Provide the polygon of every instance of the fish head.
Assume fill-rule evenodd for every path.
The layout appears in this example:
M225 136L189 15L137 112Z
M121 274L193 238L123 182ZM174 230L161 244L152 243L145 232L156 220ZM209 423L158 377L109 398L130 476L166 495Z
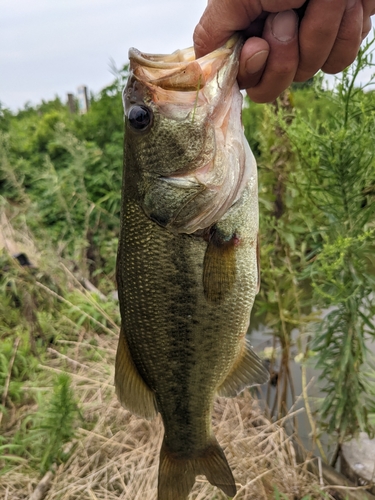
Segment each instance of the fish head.
M130 75L123 96L125 115L125 190L137 199L147 216L162 226L174 232L191 234L208 228L218 221L240 197L243 189L250 177L256 175L255 161L244 137L241 120L242 98L236 81L242 41L236 34L222 47L196 60L193 48L177 51L169 55L159 55L145 54L135 49L129 49Z

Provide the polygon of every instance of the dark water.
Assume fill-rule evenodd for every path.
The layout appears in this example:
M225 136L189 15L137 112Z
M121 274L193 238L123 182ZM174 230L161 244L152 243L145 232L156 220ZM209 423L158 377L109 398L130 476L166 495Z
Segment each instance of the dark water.
M296 398L294 402L290 391L288 391L286 404L290 412L301 410L296 416L296 428L293 428L293 422L290 418L290 425L286 427L290 433L295 431L306 449L311 451L316 455L320 455L319 451L314 441L314 437L311 432L311 426L308 418L302 393L302 373L301 364L294 359L298 354L298 350L295 345L291 350L289 365L293 382ZM314 361L310 360L310 366L306 366L306 376L308 400L312 413L312 420L316 426L316 415L314 414L322 398L324 398L324 392L320 389L324 386L324 381L319 381L320 371L314 369ZM274 346L274 339L269 330L264 324L253 321L249 331L249 336L252 344L257 353L270 349ZM335 451L335 444L326 433L322 433L319 438L325 453L329 460ZM276 387L272 386L268 389L269 403L269 407L272 408L277 394ZM281 347L276 343L276 355L275 372L279 370ZM370 352L375 355L375 340L367 341L367 346ZM262 386L260 398L265 402L267 397L267 386ZM297 340L299 333L297 329L292 332L293 342Z
M290 418L287 428L290 433L295 431L306 449L312 451L317 455L320 455L319 451L314 443L314 436L311 435L311 426L308 419L304 401L302 394L302 371L300 363L294 359L298 354L298 350L296 346L291 348L291 353L289 365L295 393L295 400L294 401L290 390L288 391L286 404L290 413L296 412L295 418ZM320 388L321 384L318 380L320 373L311 366L307 366L306 371L307 393L314 423L316 426L316 418L314 414L320 400L324 395ZM259 324L249 329L249 334L253 347L257 353L271 349L274 345L274 339L269 330L263 324ZM266 406L267 390L268 392L269 409L273 407L277 395L276 386L270 385L269 389L265 386L261 388L261 396ZM321 434L320 439L325 453L333 453L333 444L330 448L329 437L325 434ZM280 366L280 356L281 350L280 346L276 342L276 359L274 369L277 374ZM293 339L296 340L298 336L298 330L294 331Z

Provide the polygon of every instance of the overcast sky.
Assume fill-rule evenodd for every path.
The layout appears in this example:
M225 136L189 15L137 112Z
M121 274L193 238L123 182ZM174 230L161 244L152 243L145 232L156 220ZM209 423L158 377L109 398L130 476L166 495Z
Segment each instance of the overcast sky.
M114 79L109 67L112 58L118 68L128 61L127 55L129 47L133 46L145 52L158 53L170 53L177 49L191 46L193 30L206 5L206 0L0 0L0 101L2 105L15 111L26 103L37 104L58 95L65 101L67 92L76 93L77 86L86 84L90 91L96 93Z
M76 92L77 86L85 83L94 94L114 79L108 66L112 57L118 68L128 61L128 48L133 46L145 52L160 53L169 53L179 48L184 48L192 45L192 33L206 5L206 0L0 0L0 103L13 110L22 107L28 101L34 104L51 99L57 94L65 100L68 92Z

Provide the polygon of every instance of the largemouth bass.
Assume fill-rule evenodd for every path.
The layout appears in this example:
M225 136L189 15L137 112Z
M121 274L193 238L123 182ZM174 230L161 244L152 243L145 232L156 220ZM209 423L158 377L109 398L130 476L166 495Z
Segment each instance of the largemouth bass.
M242 97L236 82L241 40L234 36L221 48L195 61L193 48L179 51L167 56L144 54L134 49L130 49L130 74L124 94L125 123L124 170L120 237L117 266L117 275L122 324L116 360L115 384L118 397L123 406L136 415L150 419L160 412L166 430L160 454L158 500L185 500L194 484L196 475L204 474L210 482L232 497L236 494L236 485L225 456L212 431L211 417L215 395L233 397L249 386L268 381L268 373L246 339L252 305L259 286L257 173L255 159L244 137L241 121Z

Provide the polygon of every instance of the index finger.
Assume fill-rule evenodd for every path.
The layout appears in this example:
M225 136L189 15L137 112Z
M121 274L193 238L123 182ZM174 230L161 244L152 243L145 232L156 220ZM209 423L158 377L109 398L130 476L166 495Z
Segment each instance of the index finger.
M233 33L247 29L263 12L275 13L301 7L306 0L210 0L200 20L195 29L193 37L195 53L197 58L201 57L221 46L228 40Z

